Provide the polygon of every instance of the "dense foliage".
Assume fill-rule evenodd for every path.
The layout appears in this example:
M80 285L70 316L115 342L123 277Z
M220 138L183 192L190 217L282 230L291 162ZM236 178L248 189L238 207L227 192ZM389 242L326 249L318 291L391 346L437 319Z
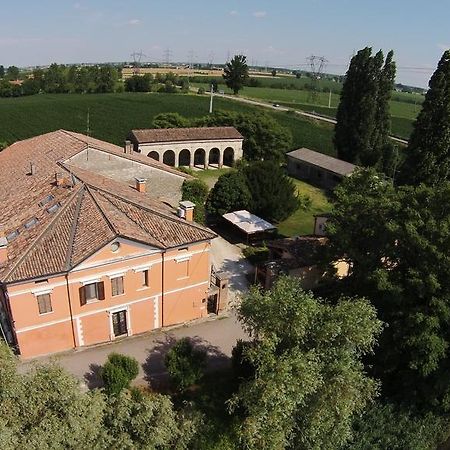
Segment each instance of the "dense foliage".
M352 59L345 79L337 112L334 142L339 158L363 166L376 166L380 168L387 168L392 164L393 152L392 146L389 140L390 125L389 102L394 83L396 69L393 60L393 51L389 52L385 60L381 50L372 57L372 48L367 47L357 52Z
M247 81L249 77L249 69L247 63L246 56L242 55L235 55L230 61L225 64L223 77L227 86L232 89L235 95L243 88Z
M189 338L181 338L167 353L165 359L165 364L169 375L172 382L176 388L182 391L191 386L200 380L204 373L206 362L206 354L203 349L195 348Z
M401 183L412 184L424 183L433 186L438 186L441 182L450 180L450 57L450 49L443 54L436 70L429 81L429 89L425 97L421 111L415 123L406 152L406 159L401 171L399 179Z
M139 366L138 362L135 358L120 354L114 353L110 353L107 360L101 370L101 375L105 390L109 394L118 394L124 389L129 388L131 381L136 378L139 372Z
M280 278L269 292L254 288L243 299L238 309L238 315L245 329L253 339L253 344L244 349L245 355L255 372L254 376L243 381L231 403L232 409L241 408L244 417L239 431L243 448L264 450L284 448L334 450L346 443L351 436L351 427L353 416L362 411L365 406L377 393L377 382L366 375L361 358L372 351L381 328L381 323L376 317L376 311L366 300L354 298L342 298L333 306L303 291L299 278Z
M220 176L214 186L211 190L207 199L206 208L209 213L216 216L220 216L228 212L250 208L251 200L251 195L247 185L245 177L241 171L231 171Z
M299 208L300 204L295 185L290 178L288 178L283 169L277 164L270 161L258 161L247 165L242 169L251 197L251 204L250 208L253 213L270 221L280 222L292 214L295 210Z
M189 179L184 181L182 187L182 200L187 200L192 202L196 205L194 209L194 220L199 223L205 223L205 203L207 199L208 195L209 189L205 182L199 179L195 178L196 179Z
M448 351L450 344L450 245L450 184L445 183L434 188L424 186L395 188L372 171L361 171L343 182L335 191L336 201L327 228L332 247L332 260L343 258L351 263L351 275L341 282L337 290L367 296L378 310L380 318L389 325L384 330L374 361L374 372L381 378L386 393L402 401L446 411L450 411L450 381L448 377L450 362Z

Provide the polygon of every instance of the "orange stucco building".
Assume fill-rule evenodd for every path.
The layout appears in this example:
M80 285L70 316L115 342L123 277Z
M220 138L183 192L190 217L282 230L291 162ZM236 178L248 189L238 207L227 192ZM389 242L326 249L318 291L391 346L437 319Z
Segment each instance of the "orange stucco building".
M202 317L207 314L207 299L210 276L210 244L215 235L208 229L192 222L189 204L181 219L172 207L149 195L151 185L143 180L134 183L117 180L74 165L70 159L89 148L119 159L124 151L119 147L81 135L60 130L12 145L0 153L0 190L2 197L2 217L0 222L0 323L3 337L22 357L27 358L105 342ZM151 170L166 171L163 164L150 160ZM134 157L136 165L148 164L142 157L126 155L127 161Z

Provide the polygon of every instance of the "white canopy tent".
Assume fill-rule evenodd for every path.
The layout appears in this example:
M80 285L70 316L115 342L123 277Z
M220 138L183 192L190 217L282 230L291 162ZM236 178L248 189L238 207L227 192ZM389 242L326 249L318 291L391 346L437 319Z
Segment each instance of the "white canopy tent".
M246 210L240 210L228 213L227 213L222 216L224 219L238 228L248 236L246 237L253 235L257 233L261 233L268 232L276 230L276 227L272 224L257 216L251 213Z

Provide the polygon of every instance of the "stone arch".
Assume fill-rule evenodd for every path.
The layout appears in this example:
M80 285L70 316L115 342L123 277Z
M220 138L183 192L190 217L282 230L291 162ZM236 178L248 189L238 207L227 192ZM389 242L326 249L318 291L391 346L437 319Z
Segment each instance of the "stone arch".
M205 167L206 165L206 153L204 149L203 148L199 148L195 150L194 157L194 165L197 166L201 166Z
M175 152L172 150L166 150L163 155L163 163L170 166L175 166Z
M234 162L234 149L231 147L226 147L223 154L223 164L227 166L233 166Z
M148 157L149 157L157 161L159 161L160 156L158 152L156 151L150 151L152 152L148 153Z
M209 152L209 156L208 160L209 164L219 165L220 161L220 151L219 149L215 147L216 148L211 148L211 150Z
M180 151L179 156L179 166L190 166L191 160L191 154L190 150L186 149L184 149Z

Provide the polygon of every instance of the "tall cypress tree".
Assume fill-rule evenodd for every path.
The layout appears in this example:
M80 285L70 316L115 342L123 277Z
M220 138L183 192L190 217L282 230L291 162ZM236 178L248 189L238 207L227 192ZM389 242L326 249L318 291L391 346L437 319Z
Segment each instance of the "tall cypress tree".
M337 123L335 129L334 143L338 153L338 157L347 161L365 166L384 166L384 155L389 153L389 138L390 126L389 103L395 77L395 64L393 60L393 51L389 52L385 61L381 50L372 57L372 48L366 47L358 52L352 59L345 80L337 113Z
M414 184L424 183L431 186L437 185L446 180L450 180L450 50L446 50L443 55L436 70L430 79L429 86L421 111L416 120L406 153L406 157L400 173L399 182L403 184Z

